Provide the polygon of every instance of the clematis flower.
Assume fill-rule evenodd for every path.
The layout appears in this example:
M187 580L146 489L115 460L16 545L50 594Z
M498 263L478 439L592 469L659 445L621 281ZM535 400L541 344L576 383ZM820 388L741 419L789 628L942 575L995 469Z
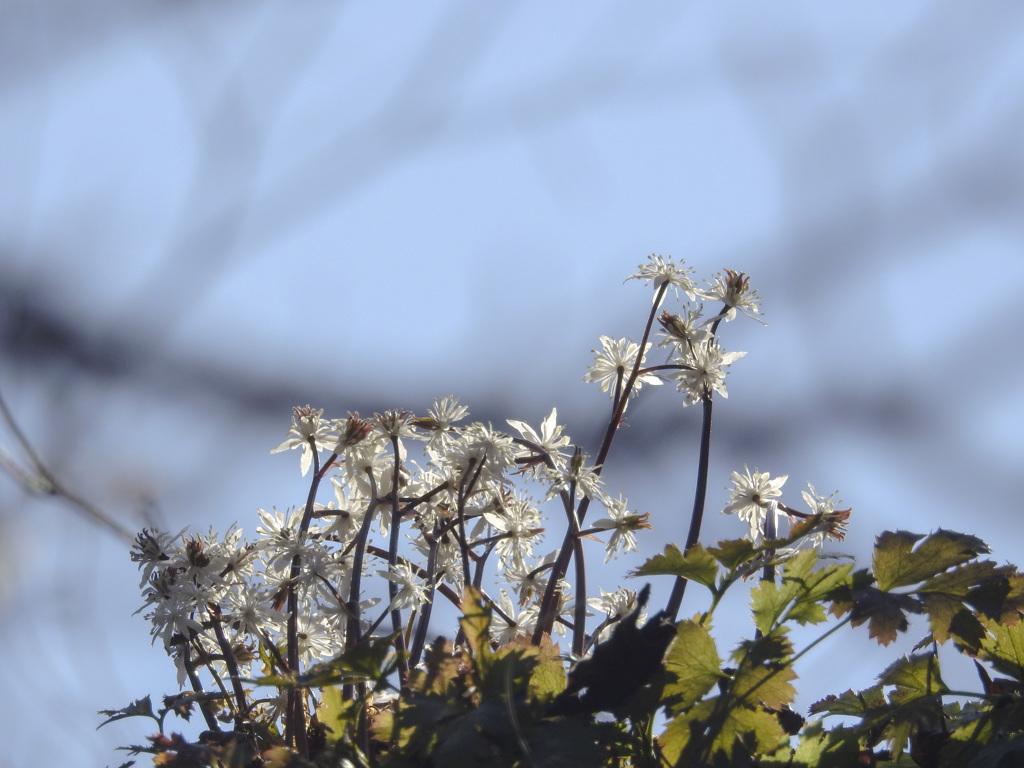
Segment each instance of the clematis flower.
M746 351L723 352L717 342L712 342L693 346L689 354L674 358L673 362L683 367L670 375L678 380L677 389L686 395L685 405L699 402L716 392L724 398L729 398L725 385L726 368L739 359L746 355Z
M619 498L615 499L606 498L604 501L609 517L595 521L592 527L604 530L611 530L612 534L606 545L606 556L604 562L608 562L622 552L637 550L636 531L644 529L651 529L648 513L640 514L628 511L627 500L620 493Z
M809 532L812 546L821 547L826 537L840 542L845 538L847 526L852 509L837 510L835 499L837 491L826 497L819 494L811 483L808 484L809 491L802 491L802 497L811 509L811 513L805 522L812 528Z
M722 319L729 321L735 318L737 309L749 317L765 324L757 315L761 314L760 307L761 299L756 290L750 289L749 278L744 273L726 269L723 276L722 272L715 276L710 288L701 293L707 301L721 301L725 305L722 313L706 321L710 323Z
M300 461L300 465L303 476L307 474L312 463L314 449L318 451L327 443L331 442L332 425L322 420L323 409L317 410L308 405L303 407L294 407L293 412L293 420L286 439L270 452L275 453L298 447L302 450Z
M627 279L639 279L647 283L653 282L656 301L658 289L666 282L671 286L677 297L680 289L692 300L697 300L697 288L687 274L692 271L677 264L669 256L669 260L659 254L651 254L648 258L648 263L638 265L638 272L628 277Z
M769 508L781 497L781 488L788 478L788 475L771 478L768 472L759 472L756 468L752 474L746 466L744 474L734 471L731 476L733 482L730 500L723 510L723 514L735 514L749 525L751 541L756 542L760 539Z
M601 350L592 350L596 356L595 363L588 368L588 373L583 376L585 381L601 383L601 391L610 391L610 396L614 397L620 385L633 370L639 350L639 345L626 339L613 340L610 336L600 336ZM644 373L637 377L632 390L634 396L638 393L643 384L660 385L664 382L654 374Z
M406 608L417 610L429 600L424 582L416 575L408 562L404 561L389 566L388 570L377 570L378 575L399 586L399 590L387 608L387 612Z

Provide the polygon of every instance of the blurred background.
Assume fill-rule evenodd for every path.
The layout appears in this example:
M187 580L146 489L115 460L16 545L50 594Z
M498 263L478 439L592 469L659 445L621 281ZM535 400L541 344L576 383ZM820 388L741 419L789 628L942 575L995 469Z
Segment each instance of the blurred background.
M400 407L423 413L435 396L456 393L477 420L538 422L555 405L573 437L594 454L610 401L583 377L600 335L640 337L651 291L625 278L653 251L685 260L702 279L723 268L743 270L763 297L767 328L743 317L721 329L724 347L750 353L731 369L728 401L717 401L705 541L743 533L735 520L720 515L731 471L745 465L789 477L785 499L796 507L808 480L854 508L850 535L837 550L867 561L874 536L885 528L966 530L991 543L997 561L1024 561L1020 474L1024 460L1021 333L1024 328L1024 6L1012 2L792 3L354 3L257 0L5 0L0 8L0 388L19 426L60 481L128 528L256 529L256 508L300 504L306 493L296 454L269 455L288 430L292 406L312 403L333 417ZM114 766L127 759L113 747L143 741L151 725L135 719L96 730L97 710L177 691L173 666L150 640L126 543L64 502L32 495L8 475L0 475L0 765ZM700 414L666 386L634 401L604 476L656 523L640 552L591 582L608 589L668 540L683 541L692 499ZM839 633L805 659L798 706L872 677L925 633L918 627L904 647L873 651L863 630ZM719 619L721 654L751 623L740 613L733 628ZM25 464L8 429L0 446ZM702 595L690 589L683 613L698 611Z

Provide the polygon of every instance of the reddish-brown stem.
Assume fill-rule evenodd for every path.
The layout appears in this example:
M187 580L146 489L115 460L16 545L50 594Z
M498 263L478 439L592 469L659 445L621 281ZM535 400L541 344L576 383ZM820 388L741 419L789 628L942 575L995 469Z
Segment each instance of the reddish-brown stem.
M601 445L594 463L597 475L602 472L615 435L640 372L648 341L658 310L669 285L666 281L658 288L650 314L646 323L633 368L625 382L614 404L612 415L607 426ZM577 546L577 537L571 532L571 525L563 541L542 600L537 623L532 642L538 644L545 633L550 633L555 619L555 601L556 585L566 574L570 560ZM580 501L575 515L570 515L570 519L575 521L578 531L584 520L590 504L589 497L584 496Z

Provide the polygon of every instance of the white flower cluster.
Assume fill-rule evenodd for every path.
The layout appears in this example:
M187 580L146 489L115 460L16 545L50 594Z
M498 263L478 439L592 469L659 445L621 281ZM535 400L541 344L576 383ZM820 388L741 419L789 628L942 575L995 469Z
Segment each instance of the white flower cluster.
M750 540L756 543L765 538L776 538L778 522L784 520L790 523L803 523L805 527L801 544L820 548L827 537L839 541L843 540L851 510L836 510L837 491L826 497L820 495L812 484L808 483L809 492L804 490L801 495L811 511L807 513L796 510L782 502L782 487L788 479L788 474L772 478L768 472L760 472L756 467L753 473L746 466L743 473L733 471L730 501L722 511L725 515L736 513L739 519L748 523Z
M421 657L435 597L440 594L457 604L467 584L482 588L485 574L497 573L497 585L487 598L495 615L490 627L496 642L506 642L573 630L573 654L579 656L637 606L635 593L624 590L587 597L582 540L604 538L605 560L637 548L637 532L651 527L648 515L629 510L627 498L609 496L600 472L628 400L644 386L674 378L687 403L709 402L715 393L725 397L725 370L745 353L722 351L715 336L719 325L740 313L758 315L760 301L745 275L727 270L702 291L689 278L687 269L661 256L654 256L631 277L653 284L656 296L640 343L601 336L601 349L585 377L613 395L613 416L594 462L569 440L554 408L536 429L523 421L509 420L510 433L479 422L464 424L469 411L452 396L437 399L424 417L398 410L363 418L328 419L311 406L296 408L286 439L271 452L299 449L301 474L311 476L306 504L285 512L260 510L255 540L250 544L234 526L224 536L142 531L131 553L142 573L146 618L178 666L180 683L202 692L201 671L249 717L262 714L244 704L243 681L266 674L296 674L372 637L391 636L407 665L415 665ZM734 474L735 488L730 507L758 534L785 478ZM722 301L722 311L706 319L700 303L657 315L669 289L690 299ZM541 507L554 507L565 537L557 550L541 551L545 529L551 525ZM837 525L831 501L815 495L808 498L823 529ZM667 364L643 367L652 346L671 348ZM583 524L591 502L605 506L607 517ZM606 618L587 636L587 605ZM335 499L326 505L318 502L319 488L329 480ZM566 581L569 563L575 557L578 594ZM655 345L647 341L657 319L664 337ZM262 715L271 719L281 716L278 699Z
M331 657L372 635L394 631L388 617L403 611L425 626L436 592L457 601L466 583L480 584L485 567L499 572L502 585L492 600L496 617L491 630L502 640L532 636L556 554L536 552L545 535L541 510L530 494L530 483L548 500L557 499L571 516L575 499L592 499L607 505L610 516L586 532L591 536L608 531L607 557L636 547L634 531L647 527L646 516L626 513L624 498L609 499L597 470L580 452L566 453L570 441L553 408L537 430L522 421L508 421L515 431L507 434L482 423L459 424L469 412L451 396L437 400L424 418L394 410L363 420L357 414L331 421L311 407L296 408L287 439L272 452L300 448L302 474L314 470L309 504L286 512L259 510L260 525L251 544L233 526L225 536L142 531L131 553L142 573L146 618L178 666L180 685L188 678L196 690L196 669L203 666L226 688L228 681L293 670L288 655L290 605L294 607L299 669ZM574 607L568 583L559 579L555 632L563 632ZM315 502L316 488L329 478L335 499L326 505ZM423 466L408 458L408 442L420 442ZM366 586L387 587L387 603L367 595Z
M601 350L593 350L597 358L584 377L586 381L600 383L602 391L608 391L617 403L624 388L635 396L644 384L661 385L660 374L676 380L678 390L685 394L684 405L708 400L714 392L727 399L725 383L726 368L747 353L722 351L715 335L719 322L733 320L739 311L756 319L760 312L760 296L749 286L749 278L742 273L731 270L715 275L706 289L699 288L690 278L688 269L660 255L652 254L647 264L639 265L638 272L628 278L653 283L655 290L653 313L659 309L670 287L678 298L680 290L695 304L683 306L681 313L662 312L658 319L664 335L657 345L646 343L641 355L640 345L626 338L616 340L607 336L600 336ZM644 361L653 346L668 346L672 349L669 364L645 368ZM722 302L722 309L714 316L704 318L702 301Z

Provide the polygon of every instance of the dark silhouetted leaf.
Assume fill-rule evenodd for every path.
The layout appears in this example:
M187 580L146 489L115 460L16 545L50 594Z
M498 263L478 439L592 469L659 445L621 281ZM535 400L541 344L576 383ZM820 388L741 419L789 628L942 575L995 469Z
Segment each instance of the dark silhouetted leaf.
M640 612L649 595L649 584L643 588L638 596L636 610L618 622L610 638L595 647L592 655L577 663L569 673L567 686L548 711L553 715L568 715L589 712L612 711L623 705L661 670L666 650L676 634L675 626L664 612L655 615L641 628L636 627Z
M906 613L920 613L922 609L920 602L912 596L883 592L873 587L853 591L853 608L851 612L851 624L855 627L867 622L870 636L885 646L896 639L898 632L905 632L909 625Z
M97 729L109 723L126 718L143 716L151 718L159 722L159 718L153 712L150 695L134 701L124 708L117 710L100 710L99 714L108 717L97 728Z

